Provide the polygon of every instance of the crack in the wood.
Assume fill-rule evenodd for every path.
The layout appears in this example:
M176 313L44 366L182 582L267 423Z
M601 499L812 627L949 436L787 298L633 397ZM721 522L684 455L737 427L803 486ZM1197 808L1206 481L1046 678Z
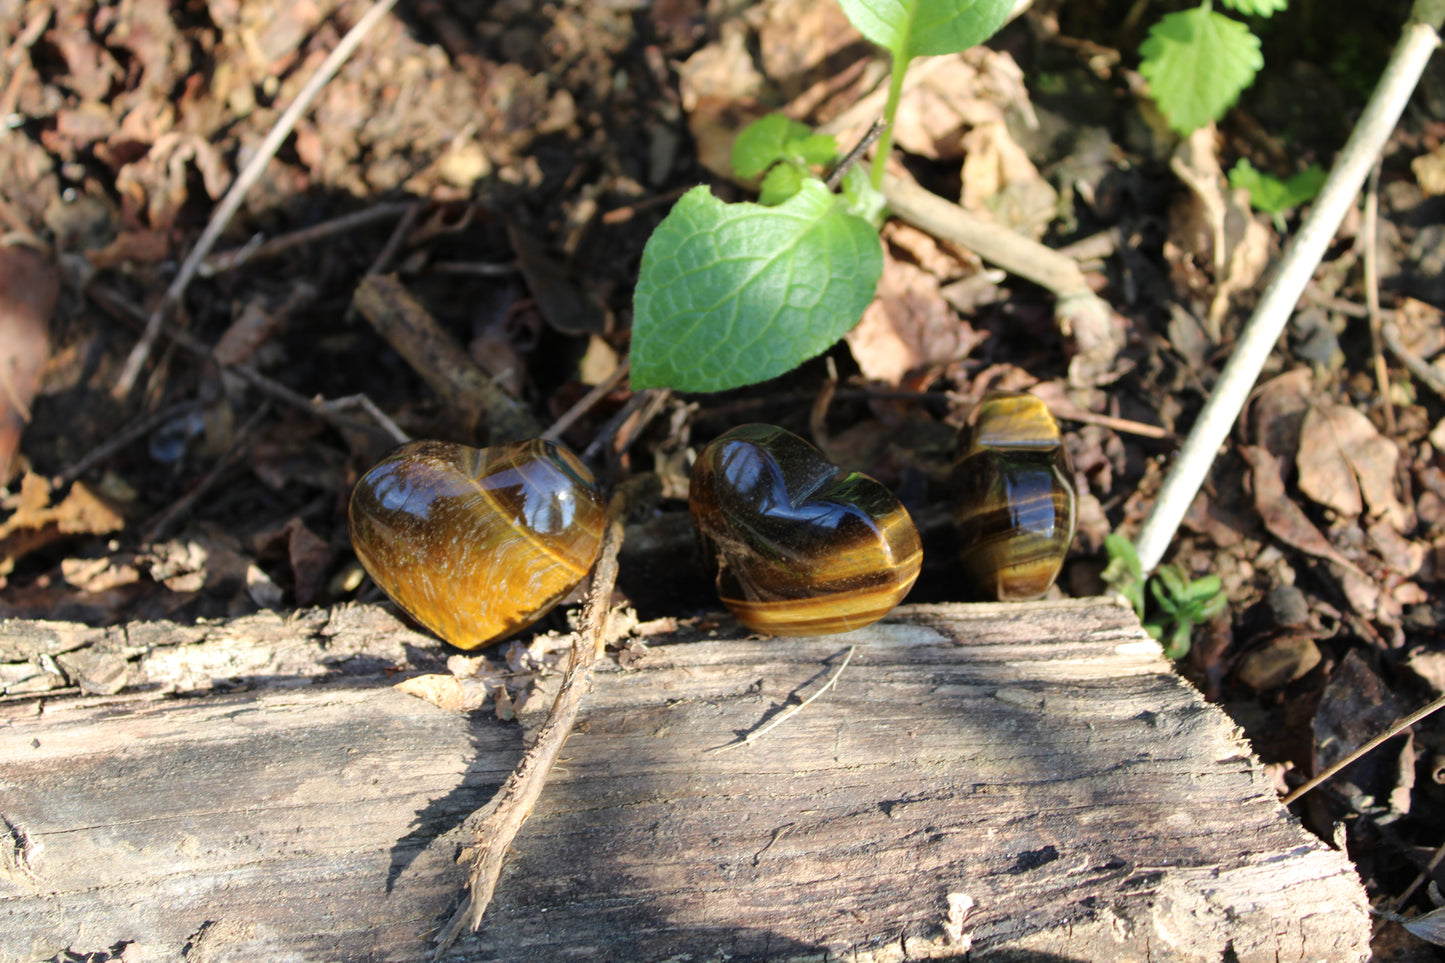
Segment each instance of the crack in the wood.
M36 883L41 878L35 870L33 862L39 848L21 823L12 821L3 814L0 814L0 823L4 826L6 837L6 844L0 856L0 874L13 880L18 872L27 882Z

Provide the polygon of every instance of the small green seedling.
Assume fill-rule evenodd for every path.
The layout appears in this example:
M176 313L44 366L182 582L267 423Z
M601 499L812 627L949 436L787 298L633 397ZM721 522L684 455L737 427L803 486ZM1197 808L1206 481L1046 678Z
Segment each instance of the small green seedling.
M634 388L665 387L683 391L720 391L777 377L824 351L856 325L875 293L884 262L876 225L882 220L878 193L907 65L917 56L956 53L988 39L1007 19L1013 0L839 0L845 13L864 36L890 52L893 61L890 88L870 180L849 170L841 197L827 188L814 169L832 162L837 149L832 140L780 115L754 123L738 137L731 160L740 179L762 176L760 203L723 203L703 185L686 193L654 231L644 250L635 292L630 379Z
M814 168L833 164L838 146L830 135L813 133L812 129L779 113L774 113L759 119L742 130L734 141L731 157L731 165L737 177L747 181L764 174L760 187L758 203L767 206L775 206L794 196L800 189L804 179L814 175Z
M1101 575L1103 581L1128 601L1142 621L1145 613L1145 580L1135 547L1129 540L1115 533L1105 536L1105 547L1109 562Z
M1276 229L1281 233L1285 231L1284 218L1285 213L1315 198L1326 181L1327 173L1315 164L1285 180L1257 170L1247 158L1240 158L1229 173L1229 183L1232 188L1249 190L1251 207L1272 216Z
M1175 565L1162 565L1150 579L1149 586L1154 599L1161 611L1143 623L1147 631L1162 644L1165 656L1172 659L1182 658L1190 651L1192 627L1206 622L1224 610L1227 604L1219 577L1212 574L1192 581Z
M1220 117L1233 105L1242 91L1251 85L1263 63L1259 39L1244 23L1214 11L1212 0L1205 0L1197 7L1164 15L1151 29L1141 48L1140 74L1149 81L1152 97L1172 129L1184 136ZM1221 0L1222 5L1247 16L1267 17L1287 6L1287 0Z
M1162 565L1147 581L1153 607L1147 604L1144 591L1145 581L1134 545L1121 536L1112 533L1104 541L1110 561L1102 575L1103 579L1129 602L1139 616L1149 634L1161 643L1165 656L1171 659L1183 658L1190 651L1193 626L1205 623L1223 611L1228 603L1218 576L1212 574L1192 581L1178 565Z

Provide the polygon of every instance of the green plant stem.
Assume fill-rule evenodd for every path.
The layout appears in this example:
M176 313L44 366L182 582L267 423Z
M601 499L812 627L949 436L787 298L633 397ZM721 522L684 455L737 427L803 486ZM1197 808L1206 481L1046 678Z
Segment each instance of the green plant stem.
M875 190L882 190L887 158L891 151L893 136L893 128L903 89L903 82L910 60L898 51L893 51L892 56L890 83L883 115L883 131L878 140L871 170L871 180Z

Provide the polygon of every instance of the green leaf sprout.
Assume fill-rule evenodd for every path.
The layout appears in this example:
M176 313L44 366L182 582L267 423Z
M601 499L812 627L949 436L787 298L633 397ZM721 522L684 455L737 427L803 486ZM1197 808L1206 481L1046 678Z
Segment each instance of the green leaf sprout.
M805 178L794 196L775 207L744 203L724 204L705 187L694 188L682 197L652 235L645 248L634 300L632 383L637 388L665 386L684 391L719 391L776 377L827 349L854 325L873 296L882 270L882 248L872 224L845 211L842 200L814 178Z
M1141 46L1140 73L1149 81L1151 94L1170 126L1183 136L1223 116L1244 89L1248 87L1263 64L1259 39L1241 22L1213 11L1208 0L1199 7L1166 15L1152 27L1149 36Z
M1178 659L1187 655L1191 647L1193 627L1208 621L1226 609L1228 602L1218 575L1208 575L1192 581L1178 565L1162 565L1146 582L1134 545L1115 532L1105 537L1105 549L1110 560L1102 575L1103 580L1130 603L1152 637L1161 642L1166 658ZM1145 584L1154 605L1149 607L1145 595Z
M1240 158L1229 173L1229 183L1232 188L1249 190L1251 207L1274 217L1277 228L1283 233L1283 215L1290 210L1313 199L1324 185L1328 174L1320 167L1314 164L1285 180L1255 169L1247 158Z

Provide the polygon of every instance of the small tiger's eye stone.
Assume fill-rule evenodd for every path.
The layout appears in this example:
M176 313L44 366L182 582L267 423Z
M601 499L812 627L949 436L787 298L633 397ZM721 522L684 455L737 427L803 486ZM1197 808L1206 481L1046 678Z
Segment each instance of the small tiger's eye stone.
M775 635L809 635L851 631L884 617L907 594L919 574L922 552L918 531L905 508L883 485L862 473L844 473L807 442L782 428L766 425L746 425L723 434L701 451L691 475L690 507L719 596L740 622L754 631Z
M349 509L352 542L360 561L379 586L409 615L453 645L467 650L497 641L543 616L587 575L600 553L604 510L592 473L569 450L549 442L535 440L480 449L438 441L418 441L400 447L371 469L355 486Z
M966 573L979 590L1003 601L1034 599L1046 593L1057 577L1075 534L1075 490L1059 427L1042 401L1025 393L996 393L985 398L972 412L959 434L953 473L954 518Z

